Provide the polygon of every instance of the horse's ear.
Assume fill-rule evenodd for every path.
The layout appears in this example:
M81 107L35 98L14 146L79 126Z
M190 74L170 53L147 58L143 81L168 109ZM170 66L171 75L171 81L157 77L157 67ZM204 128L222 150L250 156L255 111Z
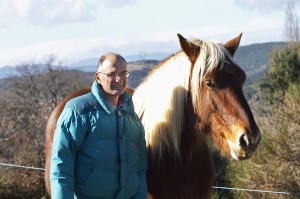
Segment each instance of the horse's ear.
M237 37L231 40L224 44L224 48L225 46L226 48L232 56L234 55L239 46L242 35L242 33L240 33Z
M189 41L180 34L177 34L177 36L178 36L181 47L181 48L183 51L189 58L192 63L196 63L195 62L198 56L200 51L200 47L196 45Z

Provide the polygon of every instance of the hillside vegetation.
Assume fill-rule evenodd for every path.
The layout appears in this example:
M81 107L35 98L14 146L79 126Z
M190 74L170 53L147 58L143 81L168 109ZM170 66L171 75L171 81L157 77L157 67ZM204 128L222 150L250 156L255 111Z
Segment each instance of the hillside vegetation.
M255 80L259 79L264 76L266 71L267 71L268 67L269 58L273 50L279 50L283 48L283 47L287 45L286 42L269 42L271 43L254 44L246 46L241 46L237 51L234 57L235 62L241 67L243 68L247 75L247 84L253 83Z

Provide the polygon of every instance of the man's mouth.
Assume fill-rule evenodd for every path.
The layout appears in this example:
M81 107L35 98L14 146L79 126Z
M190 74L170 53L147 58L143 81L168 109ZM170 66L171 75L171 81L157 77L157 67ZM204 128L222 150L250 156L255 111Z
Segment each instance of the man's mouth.
M113 88L119 89L124 87L124 85L122 84L116 84L118 85L114 85Z

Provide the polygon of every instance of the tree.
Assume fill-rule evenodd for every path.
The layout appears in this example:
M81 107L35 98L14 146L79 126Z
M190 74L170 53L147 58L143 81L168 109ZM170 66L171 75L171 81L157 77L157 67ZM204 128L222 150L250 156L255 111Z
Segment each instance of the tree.
M2 82L9 85L6 90L1 90L0 97L0 155L0 161L15 164L43 168L44 166L44 143L45 137L44 132L48 116L55 106L64 96L77 89L91 84L92 80L92 75L78 71L67 70L60 65L60 63L56 64L54 56L44 58L43 62L37 63L34 61L29 61L21 63L16 66L17 76L9 78ZM39 171L21 169L17 171L10 168L1 168L0 187L6 187L4 190L0 189L0 198L39 198L43 195L44 177L43 173Z
M281 51L273 51L271 57L270 66L265 76L260 83L260 87L265 95L265 99L268 102L273 103L276 101L282 101L285 94L290 85L293 84L300 83L300 44L289 45Z
M271 58L270 65L265 78L261 82L259 86L265 95L265 99L272 104L275 101L281 101L287 90L290 84L300 83L300 50L299 35L298 16L296 10L295 5L293 1L288 1L285 12L285 29L284 31L288 44L284 49L280 50L274 49L272 53Z
M298 18L294 2L292 1L288 1L287 4L285 12L285 36L288 42L292 42L291 43L300 41L299 40L299 26Z

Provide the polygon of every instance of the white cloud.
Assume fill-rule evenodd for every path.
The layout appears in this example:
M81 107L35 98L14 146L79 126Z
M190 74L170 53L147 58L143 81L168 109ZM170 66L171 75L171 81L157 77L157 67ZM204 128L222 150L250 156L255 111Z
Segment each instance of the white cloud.
M95 12L96 6L87 2L92 2L94 1L72 0L21 0L1 0L0 5L0 24L8 26L12 23L18 21L27 21L34 24L45 26L53 25L65 22L82 21L93 20L95 17Z
M81 0L63 0L59 1L46 1L45 3L32 5L27 11L27 19L30 21L39 25L54 25L60 23L66 22L83 21L87 21L95 19L95 7L91 4L86 3ZM32 0L32 3L36 3L33 1L40 1L38 0Z
M131 5L135 4L137 0L102 0L104 4L108 7L113 8L119 8L127 5Z
M14 16L18 15L18 14L17 10L13 7L11 1L7 0L4 0L0 2L0 25L6 25L15 21L16 18Z
M95 0L0 0L0 25L10 26L13 23L20 21L27 21L36 25L47 26L51 26L67 22L88 21L96 19L97 7L101 6L105 6L111 8L119 8L128 5L136 4L136 0L103 0L99 1Z
M250 10L255 10L261 13L269 14L270 12L283 11L285 6L288 1L282 0L234 0L234 2L235 4L243 9ZM300 2L300 0L294 0L292 1L296 4Z

